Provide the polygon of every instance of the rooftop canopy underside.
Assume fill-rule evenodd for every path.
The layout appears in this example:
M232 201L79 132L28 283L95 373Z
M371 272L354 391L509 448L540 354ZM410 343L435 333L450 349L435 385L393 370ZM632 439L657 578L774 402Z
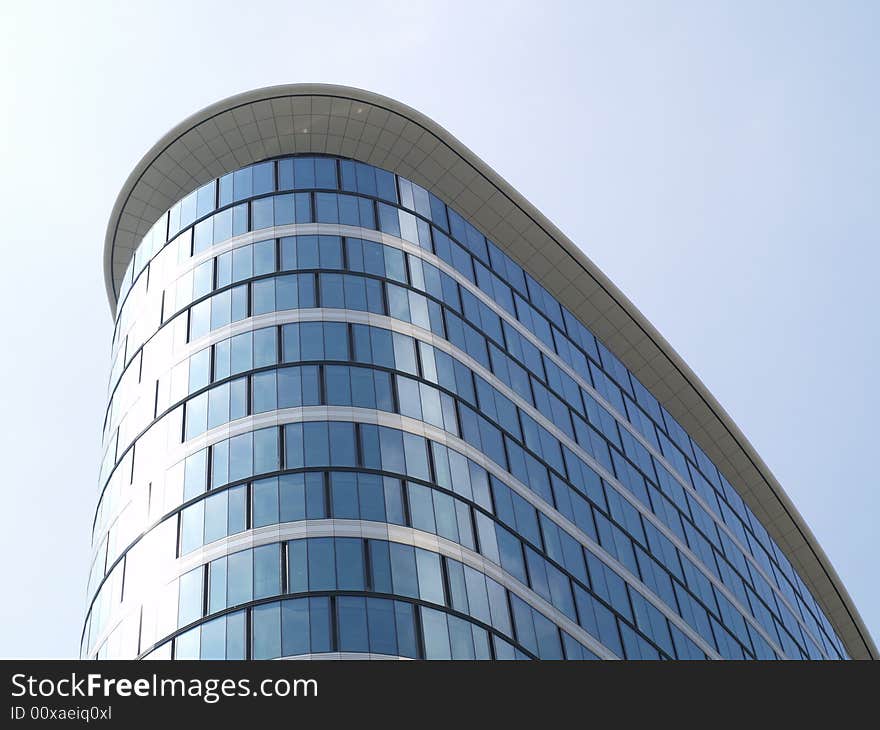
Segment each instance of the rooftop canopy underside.
M292 153L324 153L356 159L397 173L428 189L465 216L530 273L564 305L583 321L628 367L682 425L731 482L788 557L821 606L853 658L878 658L877 650L846 589L816 539L772 473L724 409L658 331L574 243L475 154L435 122L400 102L361 89L323 84L296 84L263 88L230 97L196 113L165 134L140 161L123 186L113 208L106 235L104 253L105 281L111 309L115 309L119 285L137 244L160 215L186 194L212 179L266 158Z

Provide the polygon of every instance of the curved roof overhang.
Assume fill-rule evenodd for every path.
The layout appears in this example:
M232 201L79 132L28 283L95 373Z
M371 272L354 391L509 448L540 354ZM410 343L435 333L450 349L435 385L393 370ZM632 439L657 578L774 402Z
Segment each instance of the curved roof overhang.
M788 557L826 613L852 658L878 658L877 649L837 572L779 483L729 415L659 332L593 262L548 219L474 153L431 119L398 101L360 89L326 84L291 84L258 89L227 98L192 115L162 137L141 160L126 181L114 205L107 230L104 251L105 282L111 308L115 309L118 287L138 241L172 204L209 180L262 159L292 153L325 153L348 157L393 171L428 189L463 214L532 275L601 338L683 426L732 483Z

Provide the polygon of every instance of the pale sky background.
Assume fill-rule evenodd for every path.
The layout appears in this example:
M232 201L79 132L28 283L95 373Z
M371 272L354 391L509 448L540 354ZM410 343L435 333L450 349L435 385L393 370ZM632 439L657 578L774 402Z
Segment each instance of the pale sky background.
M872 2L452 2L182 2L32 2L0 0L0 212L2 347L0 351L1 657L71 657L77 654L83 616L112 328L102 278L102 244L111 206L130 169L162 134L193 112L228 95L265 85L294 82L333 82L363 87L398 99L429 115L475 151L584 249L661 331L723 404L773 470L829 555L875 637L880 637L878 433L880 350L877 297L880 262L880 3Z

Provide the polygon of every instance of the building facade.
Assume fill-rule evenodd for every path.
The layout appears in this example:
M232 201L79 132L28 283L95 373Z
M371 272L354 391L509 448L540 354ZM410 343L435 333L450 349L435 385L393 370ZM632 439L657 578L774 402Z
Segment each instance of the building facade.
M102 464L81 656L90 658L261 659L293 657L468 659L834 659L876 656L875 648L838 577L781 488L730 419L664 340L579 250L481 161L436 124L400 103L353 88L301 85L258 90L219 103L182 122L147 154L123 186L106 235L105 274L115 323Z

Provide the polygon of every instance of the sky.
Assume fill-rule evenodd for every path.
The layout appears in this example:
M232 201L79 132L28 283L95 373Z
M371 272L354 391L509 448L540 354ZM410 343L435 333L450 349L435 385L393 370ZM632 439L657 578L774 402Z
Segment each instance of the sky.
M880 639L878 432L880 345L876 298L880 255L880 45L876 41L880 3L854 1L626 2L293 2L19 2L0 0L0 250L2 338L0 353L0 550L4 592L0 607L0 657L75 657L82 627L112 331L102 276L102 246L112 203L130 171L151 145L180 120L216 100L256 87L291 82L327 82L357 86L396 98L436 120L486 161L580 246L656 326L715 395L775 473L836 567L874 637Z

